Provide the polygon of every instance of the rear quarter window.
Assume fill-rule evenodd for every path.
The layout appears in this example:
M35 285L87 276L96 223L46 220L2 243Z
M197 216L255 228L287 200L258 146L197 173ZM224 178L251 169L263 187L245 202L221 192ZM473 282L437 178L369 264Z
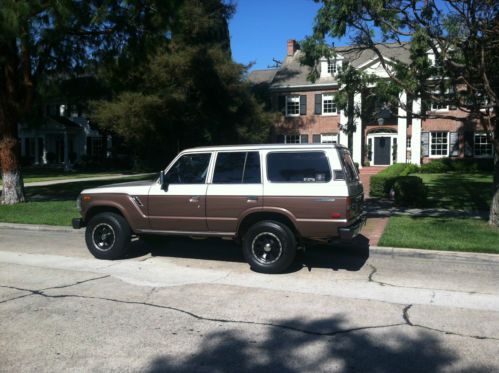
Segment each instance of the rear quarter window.
M267 177L270 182L307 183L328 182L331 180L331 172L328 159L325 153L321 151L308 151L306 152L272 152L267 155Z

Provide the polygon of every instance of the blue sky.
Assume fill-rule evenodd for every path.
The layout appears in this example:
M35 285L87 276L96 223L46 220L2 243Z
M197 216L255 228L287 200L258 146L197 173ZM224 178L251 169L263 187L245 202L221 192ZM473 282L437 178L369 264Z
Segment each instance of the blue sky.
M319 5L310 0L236 0L237 9L235 14L229 23L232 53L235 61L246 64L254 62L252 69L263 69L272 64L272 57L282 61L286 54L287 40L292 39L299 40L312 33L313 21Z

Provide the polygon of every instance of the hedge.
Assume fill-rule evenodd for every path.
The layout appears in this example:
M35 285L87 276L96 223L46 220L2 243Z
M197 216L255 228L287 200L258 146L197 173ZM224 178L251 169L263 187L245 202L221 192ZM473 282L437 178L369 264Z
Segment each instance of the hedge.
M439 159L433 160L429 163L422 165L420 169L420 173L443 173L452 171L460 173L487 172L492 172L494 168L493 159L480 159L462 158L454 159L448 158Z
M427 189L423 182L421 178L416 176L401 176L396 178L395 183L394 181L393 185L395 204L403 206L416 206L420 207L425 205L426 200L427 196Z
M389 196L390 191L397 177L402 176L406 176L410 173L417 172L418 168L417 166L410 164L401 163L397 163L390 166L379 173L371 177L370 182L370 197L385 197Z

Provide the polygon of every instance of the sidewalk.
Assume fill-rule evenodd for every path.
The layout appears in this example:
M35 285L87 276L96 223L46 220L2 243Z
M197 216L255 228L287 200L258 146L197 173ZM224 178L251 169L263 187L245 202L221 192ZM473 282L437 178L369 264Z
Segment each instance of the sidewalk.
M61 179L51 180L36 182L25 183L24 186L27 187L42 186L46 186L60 184L88 181L108 180L121 179L127 177L138 177L150 175L152 177L156 173L142 173L138 174L122 174L111 176L103 176L83 178Z
M385 228L388 221L388 215L374 216L368 213L368 219L366 224L361 233L369 240L369 246L377 246L380 238ZM365 207L366 205L366 208L371 200L369 195L370 185L370 178L374 175L380 172L386 168L385 166L374 166L370 167L365 167L360 170L360 179L363 184L364 190L364 195L366 199Z

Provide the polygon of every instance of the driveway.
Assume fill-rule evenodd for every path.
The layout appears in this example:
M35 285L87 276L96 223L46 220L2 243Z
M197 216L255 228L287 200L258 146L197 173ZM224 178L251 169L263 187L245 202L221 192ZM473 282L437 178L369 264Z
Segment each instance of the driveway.
M114 262L94 260L84 246L82 232L50 232L0 228L0 371L184 371L188 372L239 371L369 371L384 372L407 371L499 371L499 258L495 256L369 248L360 240L355 247L314 247L301 254L288 274L264 275L251 272L243 261L240 249L229 241L214 240L166 239L133 242L130 258Z

